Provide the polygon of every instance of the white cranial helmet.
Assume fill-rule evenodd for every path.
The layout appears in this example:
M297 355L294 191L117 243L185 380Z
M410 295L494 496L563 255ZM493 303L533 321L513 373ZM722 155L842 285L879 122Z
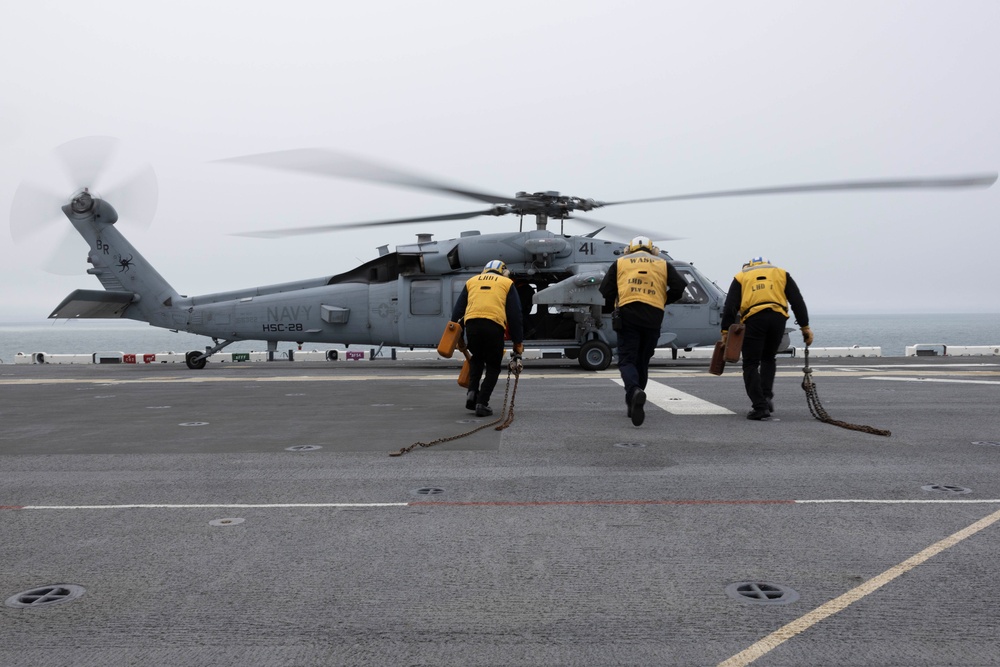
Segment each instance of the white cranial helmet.
M651 239L645 236L635 236L630 242L627 248L627 252L630 253L636 252L643 249L649 252L653 252L653 245Z
M509 276L509 272L504 262L498 259L496 260L492 260L485 265L483 273L492 272L505 276Z

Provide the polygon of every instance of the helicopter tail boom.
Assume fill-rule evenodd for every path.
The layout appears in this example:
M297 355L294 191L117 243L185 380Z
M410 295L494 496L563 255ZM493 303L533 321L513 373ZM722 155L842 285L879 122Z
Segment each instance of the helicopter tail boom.
M86 272L98 278L105 290L76 290L64 299L50 314L48 318L112 318L121 317L147 322L156 326L170 326L173 301L180 296L116 228L117 212L108 202L92 197L87 190L83 190L61 209L89 246L88 261L92 266Z

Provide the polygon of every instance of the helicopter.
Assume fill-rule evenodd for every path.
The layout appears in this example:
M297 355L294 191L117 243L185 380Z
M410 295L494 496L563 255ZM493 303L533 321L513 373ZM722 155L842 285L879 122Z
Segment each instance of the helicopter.
M467 280L495 258L505 262L522 301L526 346L559 351L588 371L604 370L611 364L617 340L610 321L614 304L606 302L598 289L609 265L626 252L627 243L597 238L603 230L629 233L629 228L583 217L579 213L616 205L755 195L859 190L990 187L997 179L997 173L955 177L860 180L706 192L606 202L548 191L518 192L512 197L461 187L325 149L300 149L228 158L217 162L423 189L482 202L490 207L461 213L248 232L240 236L274 238L391 225L514 215L522 219L518 232L463 232L458 239L434 240L430 234L418 234L415 243L379 247L377 257L345 272L308 279L197 296L180 295L118 230L114 196L101 197L95 189L113 138L92 137L65 144L58 153L69 162L66 171L79 181L69 199L56 195L38 196L34 188L22 186L15 195L10 222L16 241L53 212L39 209L40 202L62 201L61 211L89 247L87 273L97 278L104 290L76 289L54 308L49 319L127 318L154 326L211 337L213 345L185 353L188 368L203 369L211 356L236 341L265 341L271 359L280 342L435 348ZM716 343L726 294L690 263L662 254L688 283L681 299L667 307L657 347L676 351ZM145 168L119 188L124 202L156 194ZM561 223L571 219L598 227L584 235L565 234ZM524 217L534 218L534 229L524 230ZM561 225L558 234L547 227L556 219Z

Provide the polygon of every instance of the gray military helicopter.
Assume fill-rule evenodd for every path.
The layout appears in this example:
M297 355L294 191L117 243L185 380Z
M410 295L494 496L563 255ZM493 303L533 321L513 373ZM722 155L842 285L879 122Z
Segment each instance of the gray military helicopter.
M604 202L547 191L502 196L455 186L324 149L303 149L231 158L220 162L412 187L484 202L488 208L463 213L250 232L242 235L269 238L319 233L354 228L514 215L521 217L519 231L494 233L464 232L459 238L437 241L421 233L415 243L398 245L393 253L383 245L377 257L341 274L192 297L179 294L119 232L113 196L100 197L92 188L97 184L113 139L93 136L59 148L77 188L69 198L40 193L26 183L16 193L10 220L15 240L38 228L55 212L41 203L60 202L61 211L89 246L87 273L98 278L104 290L77 289L51 312L50 318L128 318L164 328L212 337L213 345L185 354L189 369L202 369L210 356L236 341L262 340L272 354L282 342L435 348L466 281L492 259L505 261L525 306L525 346L559 351L588 370L603 370L610 365L617 338L609 322L613 304L606 303L598 288L608 266L625 251L626 243L596 238L605 229L632 237L634 230L581 217L579 213L616 205L739 196L860 190L987 187L996 182L997 174L926 179L863 180L719 191ZM716 343L725 293L689 263L664 255L688 282L682 299L668 307L658 346L675 350ZM129 203L156 196L148 168L115 190ZM570 219L599 227L586 235L564 234L562 222ZM523 230L525 216L534 217L534 229ZM558 234L547 228L553 219L561 222ZM147 206L137 217L152 220Z

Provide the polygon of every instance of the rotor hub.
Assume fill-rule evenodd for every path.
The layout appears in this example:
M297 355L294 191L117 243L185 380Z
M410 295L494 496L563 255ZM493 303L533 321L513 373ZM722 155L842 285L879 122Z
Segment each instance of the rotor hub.
M94 206L94 198L90 193L88 188L84 188L81 192L74 196L71 202L71 208L74 213L82 215L93 210Z

